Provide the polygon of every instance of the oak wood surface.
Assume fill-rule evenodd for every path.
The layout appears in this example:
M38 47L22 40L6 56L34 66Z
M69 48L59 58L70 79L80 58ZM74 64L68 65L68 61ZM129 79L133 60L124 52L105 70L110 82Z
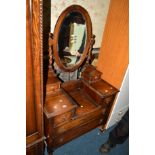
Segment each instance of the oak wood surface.
M50 95L52 93L60 89L60 86L61 82L56 76L54 72L53 73L51 68L50 67L48 73L47 78L48 76L47 81L45 85L46 87L46 92L43 93L46 93L46 96Z
M43 142L44 138L43 131L43 120L42 101L42 74L41 67L42 69L41 56L41 52L40 31L39 18L40 12L40 1L38 0L32 0L31 7L30 6L30 0L26 0L26 137L26 143L27 155L31 154L35 155L39 155L43 154Z
M76 110L76 114L77 116L84 115L87 113L91 112L91 110L93 110L97 107L97 103L93 99L86 91L84 86L84 83L80 80L76 80L74 81L64 82L66 83L62 84L62 88L65 89L68 94L70 94L70 95L75 101L79 106ZM71 87L71 84L73 86ZM73 88L74 89L70 89L72 88Z
M91 130L100 125L101 125L105 124L109 115L109 111L111 107L114 97L118 91L118 90L113 87L109 84L102 80L90 84L88 82L86 88L85 84L87 83L82 80L80 78L79 80L75 80L62 83L61 86L60 90L63 89L73 100L77 105L74 114L75 115L69 116L70 113L63 113L63 109L62 111L61 109L59 115L55 116L54 115L50 117L45 113L45 123L47 140L48 147L55 148L56 148L77 137ZM67 104L63 98L61 92L60 94L55 92L54 93L47 97L44 107L45 108L47 109L49 103L52 107L60 104L59 103L58 101L51 102L55 100L55 96L58 100L64 100L64 104L68 105ZM99 101L103 104L98 104L94 98L92 97L97 91L101 91L97 93L101 93L102 94L98 97L102 99ZM63 117L67 117L65 118L69 120L67 121L63 121L59 122L62 118ZM106 104L108 106L101 106L105 103L103 103L105 99L107 99ZM91 88L91 84L92 84L93 84L94 90L90 89ZM89 89L94 92L89 94ZM57 125L54 124L57 119ZM105 92L105 90L109 90L109 92ZM94 83L97 83L96 86ZM52 110L51 113L52 115Z
M129 9L128 11L129 5L129 1L127 0L111 0L110 3L109 10L106 23L101 46L98 60L97 69L102 72L102 78L114 86L118 89L120 89L122 81L126 71L129 61Z
M102 78L105 76L106 72L103 72L102 67L104 66L101 58L99 58L100 66L98 66L101 73L96 71L92 72L88 71L89 77L86 72L85 76L87 79L92 78L90 80L78 80L61 83L60 88L58 89L63 89L68 95L77 105L74 115L70 115L70 111L62 111L56 115L52 115L53 112L53 106L55 106L59 103L57 99L55 100L53 95L56 91L50 94L46 94L46 98L50 98L45 100L44 108L52 109L48 111L50 116L49 118L45 112L45 133L47 138L46 140L48 147L56 148L85 133L95 128L100 125L105 125L108 117L115 97L118 91L118 86L109 81L105 78L103 82L100 78L102 72L103 73ZM54 56L57 61L55 62L61 66L65 70L58 61L59 57L57 47L59 30L63 21L64 16L60 16L55 29L54 34L54 38L52 39L52 43L54 50ZM64 99L62 100L66 101L62 95L58 95L59 100ZM107 59L111 59L112 58L107 56L109 55L106 53L107 55L106 62L112 61ZM53 84L54 80L49 80L48 85ZM67 121L62 121L63 116L67 118ZM89 40L91 44L92 35ZM56 120L58 122L56 126L55 124ZM66 12L63 14L65 15L68 13ZM104 52L100 52L102 58L102 53ZM124 36L124 31L122 31ZM49 104L51 106L46 106ZM87 27L90 28L90 25ZM106 64L107 66L107 63L103 62ZM114 70L116 69L118 68L114 68ZM102 45L103 47L103 42ZM114 53L116 52L111 52Z
M31 42L32 40L31 35L31 31L30 14L29 1L27 0L26 3L26 36L26 135L28 136L36 132L37 132L36 116L35 113L35 106L34 101L35 103L34 90L34 86L33 71L32 54L32 47Z
M101 78L102 73L100 71L96 70L94 66L90 65L89 64L81 74L81 78L90 83L93 82L100 80Z
M101 113L102 117L103 118L105 110L104 110L99 107L90 112L80 117L81 116L77 116L77 118L72 120L71 121L64 124L60 125L55 128L55 136L59 136L61 134L67 132L72 129L88 122L91 120L96 119L94 118L98 117Z
M54 128L53 127L53 121L51 118L50 120L45 117L46 127L47 133L46 133L48 138L47 139L47 143L49 147L54 148L55 148L62 145L67 142L85 133L102 124L105 123L106 119L104 116L105 111L101 108L98 108L88 114L82 116L75 119L71 120L68 122L60 125ZM60 140L63 138L63 141Z
M34 72L33 77L34 75L35 94L35 103L37 104L36 108L37 122L37 128L39 136L40 137L44 136L43 135L43 112L42 108L43 104L43 70L42 72L43 66L43 62L42 53L43 55L41 41L42 41L40 27L41 29L40 22L41 22L39 16L40 18L40 7L41 1L37 0L33 0L32 3L32 36L33 54L33 68Z
M64 134L63 135L59 135L59 137L56 137L51 146L54 148L60 147L62 145L82 135L97 127L103 123L104 122L103 115L98 114L96 118L95 116L93 120L90 120L86 122L87 123L80 125L82 126L75 126L77 127L70 130Z
M26 155L43 155L43 144L44 146L42 139L41 141L35 144L30 147L28 147L26 151Z
M107 18L107 20L104 32L98 61L97 68L103 73L102 78L114 86L118 89L120 89L127 68L129 63L129 0L120 0L114 1L116 0L111 0L110 3L109 10ZM116 96L109 110L109 119L114 107L117 100L117 96ZM105 124L103 128L106 128L107 124Z
M46 114L48 118L56 116L66 112L70 111L75 108L76 108L76 105L72 99L71 101L71 98L65 93L64 92L64 91L60 89L60 90L57 91L50 95L51 96L46 97L46 103L44 107L44 111Z

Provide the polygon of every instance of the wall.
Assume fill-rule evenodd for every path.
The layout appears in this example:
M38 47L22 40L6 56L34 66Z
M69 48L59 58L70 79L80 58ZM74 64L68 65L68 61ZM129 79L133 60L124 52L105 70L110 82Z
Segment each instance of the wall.
M93 34L97 35L96 36L96 42L94 46L94 48L98 48L101 46L102 36L104 30L105 22L106 24L106 19L108 11L110 0L88 0L66 0L51 0L51 32L53 33L56 22L62 11L68 7L69 6L75 4L81 5L83 7L87 10L91 18L93 30Z

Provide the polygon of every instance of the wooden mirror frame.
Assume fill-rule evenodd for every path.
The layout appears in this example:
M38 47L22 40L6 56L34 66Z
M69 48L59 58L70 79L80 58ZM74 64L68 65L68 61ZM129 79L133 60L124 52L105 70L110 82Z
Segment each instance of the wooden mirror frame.
M54 32L53 43L53 51L54 59L59 68L65 71L71 72L74 71L80 67L86 58L88 54L91 45L92 39L91 41L92 35L92 23L89 15L87 11L82 7L78 5L71 5L63 11L59 17L55 26ZM66 16L71 12L74 12L78 12L82 14L85 20L86 24L86 32L87 30L86 37L86 44L82 55L80 59L75 66L71 67L67 67L63 65L60 59L59 55L58 46L58 42L60 29Z

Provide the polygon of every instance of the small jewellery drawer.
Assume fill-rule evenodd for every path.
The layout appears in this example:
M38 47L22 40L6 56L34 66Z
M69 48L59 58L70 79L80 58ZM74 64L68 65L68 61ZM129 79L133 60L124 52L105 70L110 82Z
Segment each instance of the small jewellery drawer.
M44 112L47 118L48 119L52 119L54 123L54 127L60 124L70 120L73 116L74 118L76 108L77 106L75 102L74 104L74 101L61 89L59 89L59 90L47 96L46 99L44 107Z
M96 68L94 66L90 65L88 65L82 73L81 76L82 79L89 82L89 83L97 81L101 79L101 75L102 73L100 71L96 70Z
M117 89L113 87L103 80L101 80L91 83L85 82L87 81L82 80L84 84L86 92L98 103L96 104L102 105L100 106L105 107L109 106L110 103L113 102L114 98L118 91Z

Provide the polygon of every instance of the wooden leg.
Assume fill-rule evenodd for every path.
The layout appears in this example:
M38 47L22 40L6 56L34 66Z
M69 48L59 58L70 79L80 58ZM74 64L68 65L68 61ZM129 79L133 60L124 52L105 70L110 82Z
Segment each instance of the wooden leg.
M53 155L54 150L51 148L47 146L47 149L48 155Z

